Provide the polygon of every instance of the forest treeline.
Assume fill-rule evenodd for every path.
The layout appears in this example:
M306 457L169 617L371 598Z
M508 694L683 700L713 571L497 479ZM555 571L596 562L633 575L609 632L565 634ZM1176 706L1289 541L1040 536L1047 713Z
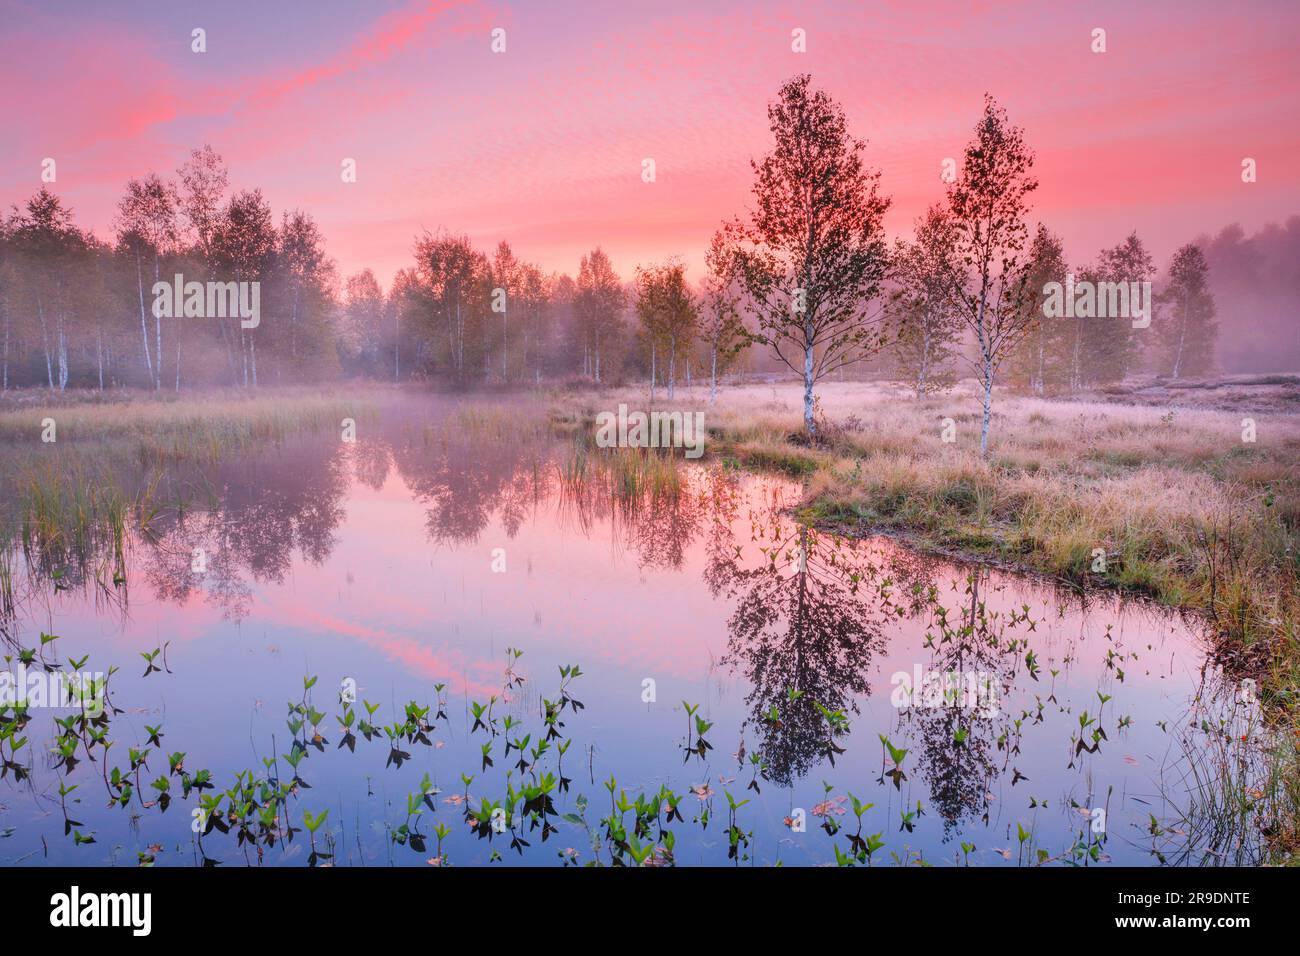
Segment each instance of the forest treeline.
M1123 235L1089 262L1073 262L1049 226L1029 222L1033 153L991 98L956 179L917 222L911 239L888 242L880 220L890 203L838 105L801 75L787 83L769 109L775 148L754 166L754 205L747 215L722 224L707 248L704 276L690 277L681 260L643 264L621 272L598 245L581 258L574 275L550 273L520 258L507 242L480 250L464 235L443 231L414 237L412 261L383 289L370 270L340 276L311 213L295 209L275 212L260 189L233 189L224 160L209 146L194 149L176 171L127 181L108 236L81 227L60 196L45 186L0 219L0 377L4 388L252 386L325 381L345 376L430 381L465 387L581 376L599 384L643 380L672 394L678 383L716 378L739 361L764 367L785 366L804 378L810 402L815 381L854 364L907 380L922 394L969 373L1051 395L1118 381L1139 371L1186 378L1215 372L1218 308L1210 283L1215 258L1236 278L1270 268L1293 286L1298 218L1275 228L1258 244L1234 229L1179 247L1168 263L1156 264L1138 233ZM1154 283L1156 316L1150 328L1134 328L1128 316L1044 319L1043 286L1070 274L1078 281ZM259 282L262 319L255 329L227 319L155 314L153 286L181 274L187 282Z

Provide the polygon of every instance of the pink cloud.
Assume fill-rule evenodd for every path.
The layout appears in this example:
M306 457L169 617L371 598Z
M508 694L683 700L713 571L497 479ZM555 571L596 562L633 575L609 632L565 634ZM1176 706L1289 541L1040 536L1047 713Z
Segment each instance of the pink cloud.
M1142 232L1160 259L1191 236L1237 219L1249 228L1286 213L1300 183L1300 99L1291 60L1300 32L1300 12L1279 8L1259 18L1174 3L1102 4L1088 11L1000 2L941 4L923 11L904 3L727 3L707 9L679 0L653 5L502 5L463 0L435 0L401 6L363 22L352 9L323 3L309 24L311 41L295 36L290 19L274 60L219 46L202 62L189 54L178 27L118 11L115 23L26 8L0 36L0 72L13 135L0 156L0 193L7 205L35 190L41 157L60 157L60 184L83 221L103 231L125 178L174 168L190 146L209 140L231 163L233 184L262 186L276 209L302 207L318 217L344 274L371 265L385 282L408 261L413 235L444 225L488 245L504 237L545 268L572 272L582 251L603 243L625 276L640 262L681 253L696 272L712 230L748 205L751 160L768 148L765 105L788 76L805 70L841 102L895 203L887 225L901 232L941 193L939 160L960 154L987 90L1001 99L1040 155L1036 216L1064 233L1071 258L1085 259L1132 228ZM1247 154L1260 162L1261 180L1247 191L1235 172ZM1108 29L1108 52L1092 54L1089 31L1100 22ZM214 14L212 37L238 36L239 22ZM358 182L344 186L337 175L343 157L357 159ZM508 28L508 53L490 53L489 30ZM652 186L639 181L642 158L656 159L658 179ZM790 30L807 30L808 53L790 52Z

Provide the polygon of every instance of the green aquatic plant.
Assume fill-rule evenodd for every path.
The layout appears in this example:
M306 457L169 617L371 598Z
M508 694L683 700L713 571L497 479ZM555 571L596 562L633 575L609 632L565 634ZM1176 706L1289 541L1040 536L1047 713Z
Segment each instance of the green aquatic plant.
M316 832L324 823L329 813L329 809L327 808L314 815L304 808L303 813L303 821L310 835L310 846L309 867L315 868L321 860L332 859L334 854L318 851L316 844Z
M682 701L683 707L687 714L688 734L685 749L686 755L683 762L687 762L692 754L697 756L702 760L706 758L707 752L712 746L703 736L712 728L713 723L704 719L698 712L700 705L691 705L686 701Z
M727 860L737 864L752 860L755 830L745 822L744 800L725 786L734 780L714 773L692 789L701 804L690 819L668 780L647 789L608 777L609 815L595 822L582 791L588 773L572 773L571 731L583 706L575 694L582 671L575 665L561 665L559 692L492 695L467 707L473 716L449 728L444 684L435 685L435 703L410 700L381 722L377 704L342 701L336 715L341 740L327 751L321 729L326 717L311 702L318 679L304 676L301 698L288 704L284 725L291 734L287 751L274 737L259 770L236 773L229 789L221 790L208 770L190 771L185 751L159 726L144 725L148 737L122 734L110 706L102 719L85 712L57 716L50 765L66 775L84 771L83 759L97 762L113 807L123 809L145 829L149 816L168 812L168 806L182 801L203 814L197 848L205 866L219 862L218 846L233 847L252 866L302 832L289 821L320 824L326 814L310 815L301 808L321 759L334 762L361 759L375 737L387 741L387 771L407 774L404 817L399 796L375 823L392 862L398 845L426 855L423 816L439 810L435 772L460 772L464 794L441 802L455 804L467 827L437 825L436 865L443 865L466 829L486 842L477 859L500 860L507 847L525 858L548 842L564 866L674 866L682 839L703 838L715 816L713 783L728 803L724 829ZM810 714L808 743L833 765L848 746L848 710L819 704L790 687L782 699L757 714L761 735ZM826 783L826 799L811 811L829 837L848 836L848 846L835 846L836 861L871 866L885 845L882 834L867 832L869 804L849 794L857 825L844 826L835 818L847 809ZM365 824L359 820L355 851L343 851L355 841L312 827L310 865L332 864L334 852L367 854ZM746 790L761 795L768 776L769 737L747 754L743 735L736 759ZM0 754L30 773L32 747L11 713L0 710ZM715 729L698 705L683 701L689 731L683 749L708 763ZM1099 842L1083 834L1056 857L1045 856L1031 843L1022 845L1022 855L1037 863L1099 860ZM477 736L479 774L448 766L435 748L465 740L465 724ZM909 751L882 733L882 782L907 782ZM1031 709L1008 723L996 740L1010 765L1022 724L1037 719ZM898 810L899 832L924 832L926 810L919 800ZM519 651L510 649L502 681L510 691L527 685ZM16 651L17 656L34 663L50 658L60 639L48 635L39 648ZM583 853L555 841L571 827L585 837ZM926 864L920 854L901 847L892 857L902 865ZM1099 718L1084 713L1080 725L1082 739L1099 729ZM578 750L595 782L595 746ZM67 831L94 832L67 815ZM975 846L962 843L963 860L968 866ZM156 754L169 752L165 774ZM388 788L366 786L367 798ZM1042 720L1044 701L1039 699L1037 720ZM76 814L74 796L66 805Z
M908 753L907 749L896 748L884 734L878 736L893 766L885 770L883 776L892 779L897 790L901 790L901 783L907 779L906 775L902 769L902 765Z
M140 656L146 661L147 666L143 676L148 677L151 673L161 672L162 668L156 665L155 662L161 653L161 648L158 648L151 652L141 652Z
M738 824L737 815L740 808L750 802L748 798L737 801L729 791L724 790L724 794L728 802L728 824L726 833L728 838L728 859L738 862L743 858L748 858L747 852L753 832L742 830Z
M828 730L826 738L821 742L821 753L830 763L834 768L836 755L845 753L845 748L838 743L838 739L847 736L849 729L849 721L846 713L841 709L830 710L817 701L813 701L814 706L826 722Z

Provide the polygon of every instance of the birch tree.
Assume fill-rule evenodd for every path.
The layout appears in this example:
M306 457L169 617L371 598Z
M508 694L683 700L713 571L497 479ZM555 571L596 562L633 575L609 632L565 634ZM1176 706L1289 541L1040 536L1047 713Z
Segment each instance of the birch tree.
M289 317L289 353L292 364L297 364L301 331L311 298L323 276L329 273L329 264L324 247L324 239L313 218L300 210L282 213L281 225L276 237L277 265L284 289ZM314 342L310 351L319 348L322 343Z
M228 172L223 159L209 144L193 150L177 170L177 197L178 223L189 247L189 266L197 265L202 273L209 275L215 270L214 243L221 221L224 199L229 183ZM193 328L176 325L176 368L175 385L178 392L181 384L181 347L184 340L192 337ZM223 328L218 335L230 357L228 332ZM233 358L229 359L232 376L234 376Z
M367 268L348 277L344 285L343 321L339 330L339 342L347 360L344 365L348 371L369 374L383 374L383 332L385 297L373 271Z
M1027 281L1027 293L1035 296L1031 309L1037 320L1014 350L1007 364L1008 376L1038 396L1074 387L1077 359L1077 326L1074 320L1065 317L1045 318L1043 306L1046 299L1045 287L1050 283L1064 283L1067 270L1063 243L1059 237L1040 224L1035 234L1029 253L1031 264Z
M270 208L259 189L243 191L233 196L223 209L210 240L215 269L236 282L261 282L268 274L276 251L277 237ZM232 375L245 386L258 384L257 356L255 330L246 330L240 322L221 322L220 327L222 336L232 335L231 326L237 329L241 367L236 369L227 339Z
M1133 328L1131 310L1119 310L1120 315L1100 308L1101 293L1098 292L1097 314L1084 319L1082 332L1081 380L1088 385L1106 384L1123 381L1136 365L1139 357L1139 331ZM1117 283L1127 285L1151 281L1155 276L1156 270L1153 260L1135 231L1123 241L1112 248L1102 250L1095 266L1087 270L1086 278L1096 283Z
M960 335L961 325L946 290L953 268L955 229L943 206L932 206L917 222L913 242L898 242L893 260L893 276L898 286L892 305L895 327L891 336L893 348L903 369L909 374L917 397L951 386L953 380L947 371Z
M710 350L710 404L716 404L718 376L720 365L724 368L748 342L740 313L740 304L743 294L743 286L740 260L736 249L728 239L725 230L719 230L715 234L705 255L706 274L701 285L700 334Z
M476 330L486 305L488 264L485 256L473 248L467 235L426 234L416 244L416 271L421 287L432 306L432 325L440 324L445 335L448 367L459 384L463 384L467 374L466 348L471 330ZM426 340L433 346L435 329L431 327L426 330ZM483 355L486 364L488 354L485 348Z
M994 380L1000 366L1036 324L1032 291L1028 288L1030 259L1026 252L1028 196L1039 185L1031 174L1034 158L1020 129L1010 124L1005 111L986 93L984 112L965 151L961 177L948 188L948 205L956 235L956 262L948 288L958 315L973 336L977 352L973 365L981 387L982 407L980 453L987 458Z
M685 279L685 265L678 261L671 261L661 265L637 270L637 290L636 311L646 330L652 349L651 392L653 398L655 375L655 358L658 345L663 344L668 362L667 383L669 400L675 398L676 366L678 353L686 354L695 329L697 309Z
M1159 321L1162 371L1174 379L1186 376L1202 376L1214 371L1214 344L1217 333L1216 304L1209 288L1209 269L1202 250L1193 242L1177 250L1170 265L1168 282L1160 297L1165 307Z
M744 288L755 310L757 325L753 340L769 346L780 361L803 378L805 424L809 439L815 439L814 386L822 378L879 350L884 341L879 309L870 309L886 273L887 251L882 222L891 200L879 194L879 171L868 170L862 158L866 143L849 135L844 110L827 93L812 88L809 74L788 80L767 112L775 147L761 161L753 162L755 206L747 223L734 223L729 230L737 245Z
M616 329L625 301L623 288L608 255L598 246L589 254L582 257L576 287L574 310L584 341L584 374L590 375L597 384L601 383L602 345Z
M654 403L658 377L658 352L663 339L663 319L656 273L657 269L637 266L634 281L635 293L634 310L650 349L650 402Z
M47 385L52 390L65 390L69 380L69 321L74 281L73 271L88 253L91 240L74 225L71 211L63 205L58 196L43 187L23 208L12 216L8 229L14 263L13 273L19 279L15 305L36 317L36 328L44 358Z
M213 253L213 241L220 223L223 201L228 185L228 172L223 159L208 145L193 150L177 172L179 183L177 205L192 234L193 240L205 264L211 265Z
M496 287L504 291L504 298L501 311L501 375L503 383L509 381L508 367L509 315L514 300L519 298L522 265L513 252L508 242L501 240L494 254L491 265L491 280L494 285L494 297Z
M178 199L174 188L154 173L140 179L128 180L126 193L117 206L117 224L119 244L128 248L135 261L139 312L145 365L154 389L160 390L163 370L162 318L154 315L155 344L151 355L148 328L145 289L160 280L162 258L175 249L177 237L177 215ZM152 279L146 280L143 262L149 262L152 267Z

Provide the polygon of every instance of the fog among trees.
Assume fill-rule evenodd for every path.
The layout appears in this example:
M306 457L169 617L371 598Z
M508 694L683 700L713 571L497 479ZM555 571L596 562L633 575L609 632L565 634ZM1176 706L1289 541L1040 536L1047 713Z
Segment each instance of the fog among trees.
M4 387L180 390L215 385L250 387L358 378L429 382L456 388L517 385L573 377L599 385L643 381L672 398L679 384L716 380L733 370L785 371L804 378L808 429L812 431L815 381L830 374L896 377L920 395L950 386L959 374L1044 395L1068 394L1144 375L1195 377L1221 373L1292 371L1300 366L1300 215L1248 235L1236 224L1189 241L1164 262L1155 261L1138 230L1117 228L1113 244L1092 254L1070 248L1032 211L1032 143L990 97L958 177L904 237L885 237L880 221L891 200L848 116L805 75L787 82L769 108L774 149L754 162L753 204L707 237L706 275L692 276L681 260L615 264L595 236L571 275L544 271L506 243L478 250L467 236L446 230L412 237L411 260L384 289L370 270L340 276L310 210L280 209L258 188L236 188L221 156L209 146L196 147L172 174L151 173L124 183L111 229L103 236L83 227L58 193L45 187L15 202L0 220L0 384ZM1150 328L1134 328L1127 316L1044 318L1044 286L1069 274L1084 282L1154 282L1155 316ZM188 282L258 282L262 315L256 329L229 318L156 314L153 287L180 274ZM1006 183L1020 183L1009 206Z

